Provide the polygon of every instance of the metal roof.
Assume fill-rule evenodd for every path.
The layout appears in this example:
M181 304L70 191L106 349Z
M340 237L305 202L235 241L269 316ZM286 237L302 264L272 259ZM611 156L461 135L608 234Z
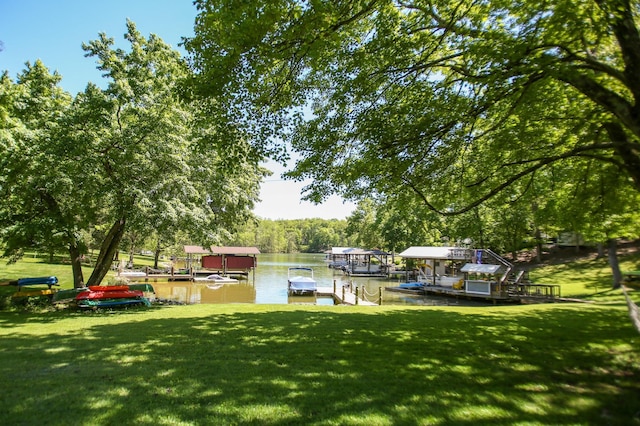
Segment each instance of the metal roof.
M345 251L349 250L353 250L353 248L347 247L332 247L331 252L331 254L337 255L340 254L345 254Z
M186 254L209 254L211 251L200 246L190 245L184 245L184 250Z
M369 250L360 248L342 247L333 247L330 254L339 255L389 255L390 253L377 249Z
M255 247L243 247L225 246L227 247L219 246L212 246L210 251L214 254L222 254L245 255L255 255L260 254L259 248Z
M479 264L467 263L459 270L462 272L479 273L494 274L500 269L501 265L485 264Z
M234 247L230 246L226 247L213 246L209 249L206 249L200 246L189 245L185 245L184 248L185 253L190 254L222 254L245 255L253 255L260 254L259 248L254 247Z
M421 259L463 259L466 257L460 254L468 254L469 249L457 247L441 247L419 246L413 246L400 253L398 256L406 258Z

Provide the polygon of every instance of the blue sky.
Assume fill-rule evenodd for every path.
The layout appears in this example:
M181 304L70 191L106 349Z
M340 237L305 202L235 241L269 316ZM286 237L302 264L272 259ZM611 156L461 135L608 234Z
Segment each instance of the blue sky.
M95 67L94 58L85 58L81 43L96 39L102 31L114 39L117 46L128 47L123 38L126 28L126 19L132 20L143 35L156 34L166 42L184 53L180 45L182 38L193 35L193 24L197 11L191 0L115 0L100 2L89 0L0 0L0 40L3 44L3 49L0 53L0 72L7 70L13 80L23 69L26 62L35 62L38 58L52 71L57 71L62 77L61 87L73 94L83 91L89 81L104 87L104 83L100 73ZM350 214L354 207L352 203L344 203L339 197L333 197L324 204L317 206L300 200L300 192L305 184L280 180L279 175L284 169L273 163L266 165L275 172L262 186L261 197L263 201L256 207L255 212L259 217L275 219L322 218L344 218Z

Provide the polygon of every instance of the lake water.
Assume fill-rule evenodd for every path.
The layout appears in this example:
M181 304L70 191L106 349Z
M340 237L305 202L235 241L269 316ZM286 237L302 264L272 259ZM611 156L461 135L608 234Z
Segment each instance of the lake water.
M288 296L287 287L288 267L312 267L318 287L332 287L335 279L338 288L346 284L359 287L361 295L364 288L366 300L377 303L382 287L383 305L458 305L456 299L410 295L383 291L385 287L398 285L402 280L396 279L357 277L348 277L338 270L328 268L323 254L259 254L257 260L258 267L245 279L241 279L238 283L224 285L209 283L181 281L152 283L159 299L191 304L204 303L212 304L221 303L291 304L307 303L332 305L333 301L331 297Z

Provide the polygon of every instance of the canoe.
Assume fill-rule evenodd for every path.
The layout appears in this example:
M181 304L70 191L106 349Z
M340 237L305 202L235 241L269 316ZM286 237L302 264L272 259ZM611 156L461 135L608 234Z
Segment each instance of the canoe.
M121 286L89 286L89 289L81 292L76 295L75 300L78 307L83 308L115 307L128 305L143 304L150 307L150 301L144 297L142 290L133 290L126 284Z
M52 297L57 293L57 289L42 289L42 290L20 291L17 292L12 295L13 298L28 297L33 297L48 296Z
M111 307L130 305L136 305L143 304L147 306L151 305L147 299L143 297L137 298L131 298L109 299L92 299L94 300L86 299L77 301L77 306L83 308Z
M58 281L57 277L53 276L46 277L21 278L17 280L17 286L20 287L34 285L48 285L50 289L54 285L58 285Z
M116 285L112 286L88 286L89 290L94 291L119 291L130 290L130 286L128 285Z
M398 286L398 287L402 289L413 290L419 290L424 289L425 286L424 283L418 282L409 282L407 283L403 283Z
M144 293L155 293L155 291L152 285L147 283L140 283L138 284L129 284L128 286L130 290L139 290L143 292Z
M76 301L85 300L117 299L136 298L143 298L143 292L138 290L130 290L96 291L88 290L90 291L84 291L80 293L75 297Z
M85 289L64 289L56 292L53 297L53 304L62 303L69 303L75 301L76 296L81 292L86 291Z
M143 296L147 299L153 302L156 298L156 293L154 288L151 284L145 283L140 283L138 284L129 284L129 289L132 290L138 290L143 292Z

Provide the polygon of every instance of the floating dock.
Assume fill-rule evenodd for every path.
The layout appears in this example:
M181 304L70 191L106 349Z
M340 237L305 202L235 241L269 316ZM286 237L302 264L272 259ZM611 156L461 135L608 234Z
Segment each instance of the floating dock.
M527 301L547 302L562 301L566 300L560 297L560 285L538 284L506 284L498 286L497 283L489 283L490 292L476 292L465 290L465 288L456 289L451 287L446 287L434 285L426 285L419 289L410 289L398 287L385 287L386 291L398 292L419 295L433 295L489 301L495 303L521 303Z

